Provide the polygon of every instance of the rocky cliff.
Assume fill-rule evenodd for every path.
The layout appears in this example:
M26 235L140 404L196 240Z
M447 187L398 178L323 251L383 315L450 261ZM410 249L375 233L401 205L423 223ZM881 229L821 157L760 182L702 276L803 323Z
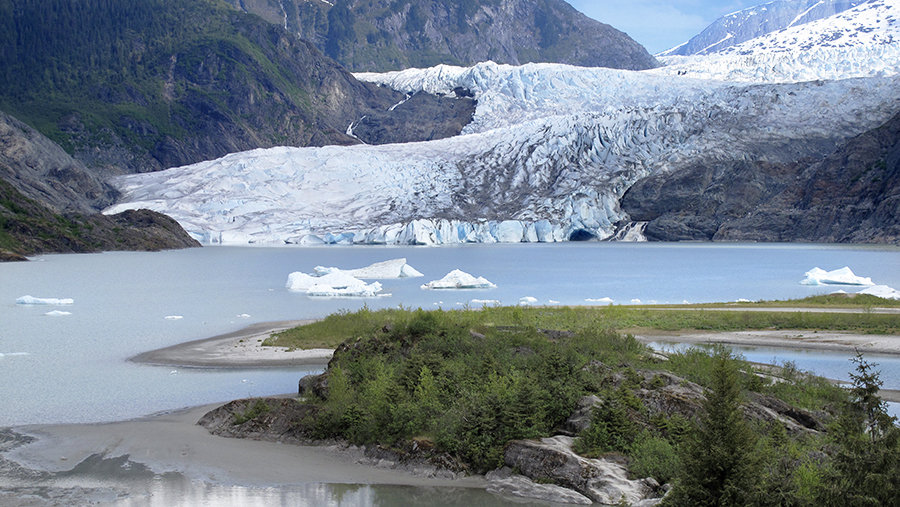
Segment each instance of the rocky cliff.
M281 25L304 39L312 41L318 48L351 70L375 72L417 67L429 67L441 63L467 66L490 60L500 63L521 64L532 62L550 62L592 67L607 67L636 70L651 68L659 65L645 49L625 34L610 26L588 18L562 0L464 0L453 2L429 0L340 0L336 2L317 0L226 0L238 9L257 14L272 23Z
M621 201L622 208L635 221L648 223L643 233L651 240L779 241L900 243L900 224L896 221L900 213L900 114L882 126L855 137L826 157L819 159L802 159L787 163L770 163L737 161L720 164L698 164L681 171L657 174L639 181L625 193Z

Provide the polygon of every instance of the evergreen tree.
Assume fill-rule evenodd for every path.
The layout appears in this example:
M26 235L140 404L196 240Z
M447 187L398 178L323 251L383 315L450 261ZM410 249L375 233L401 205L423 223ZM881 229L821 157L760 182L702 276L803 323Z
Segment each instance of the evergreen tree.
M759 486L761 478L761 464L755 449L757 437L744 419L740 405L741 398L740 383L736 363L728 351L720 351L715 358L716 363L712 375L712 382L704 405L705 413L686 442L681 448L682 471L673 491L664 501L664 505L692 507L708 507L742 506L750 503Z
M850 391L851 400L836 425L836 441L841 447L835 457L820 499L821 505L846 507L867 506L900 506L900 429L896 425L896 418L887 414L885 402L877 395L882 384L879 373L873 369L878 364L868 363L858 351L857 356L851 360L856 364L856 373L849 374L854 383Z

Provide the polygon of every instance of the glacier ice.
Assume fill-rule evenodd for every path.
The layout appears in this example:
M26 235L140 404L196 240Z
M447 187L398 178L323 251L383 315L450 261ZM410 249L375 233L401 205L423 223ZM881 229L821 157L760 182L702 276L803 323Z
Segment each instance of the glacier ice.
M378 74L357 74L357 78L406 92L450 93L459 86L471 90L478 102L475 117L459 137L427 142L374 146L282 147L254 150L165 171L118 177L112 181L124 196L107 214L144 207L170 215L201 243L261 243L305 245L503 243L602 240L644 241L642 224L633 224L617 203L634 182L649 175L680 170L694 164L714 164L733 160L735 156L776 163L827 154L837 143L883 124L900 109L900 35L891 20L900 0L882 0L845 11L828 26L818 21L732 47L731 52L670 62L666 67L639 72L551 64L499 65L490 61L470 67L441 66ZM827 43L829 30L857 30L856 42Z
M476 277L460 270L455 269L439 280L432 281L422 285L421 289L473 289L496 288L494 284L482 277Z
M73 313L66 311L52 310L54 311L46 312L45 315L50 316L65 316L70 315Z
M44 305L57 306L70 305L74 304L74 300L70 298L39 298L28 295L16 298L16 303L22 305Z
M805 277L800 283L804 285L875 285L869 277L859 277L854 274L850 268L846 267L831 271L826 271L816 267L805 273Z
M360 279L383 279L409 277L420 277L424 275L411 266L406 262L406 258L400 258L376 263L363 268L344 270L334 267L328 267L318 266L313 269L317 276L323 276L334 272L341 271L353 277Z
M882 298L887 299L900 300L900 292L893 288L885 285L875 285L857 292L860 294L864 294L873 295Z

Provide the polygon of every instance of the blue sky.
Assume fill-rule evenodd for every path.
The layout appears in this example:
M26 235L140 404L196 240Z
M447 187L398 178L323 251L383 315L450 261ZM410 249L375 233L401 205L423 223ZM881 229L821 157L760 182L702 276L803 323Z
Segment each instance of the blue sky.
M648 50L652 54L671 48L686 41L723 15L765 3L770 0L570 0L566 0L571 5L588 16L625 32Z

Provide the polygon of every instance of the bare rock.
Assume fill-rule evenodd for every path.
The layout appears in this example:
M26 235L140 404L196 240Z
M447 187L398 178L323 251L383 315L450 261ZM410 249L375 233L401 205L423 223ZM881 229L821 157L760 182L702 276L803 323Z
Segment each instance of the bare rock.
M555 503L585 505L594 504L591 499L573 490L552 484L539 484L522 475L513 473L509 467L505 467L489 472L486 476L488 483L486 490L490 493L536 499Z
M549 481L560 486L572 489L601 504L614 505L623 500L632 504L645 499L662 495L657 491L658 485L652 479L630 480L627 475L627 469L621 464L602 459L589 459L579 456L572 451L573 437L557 436L538 440L516 440L508 443L504 455L505 464L517 470L533 480Z

